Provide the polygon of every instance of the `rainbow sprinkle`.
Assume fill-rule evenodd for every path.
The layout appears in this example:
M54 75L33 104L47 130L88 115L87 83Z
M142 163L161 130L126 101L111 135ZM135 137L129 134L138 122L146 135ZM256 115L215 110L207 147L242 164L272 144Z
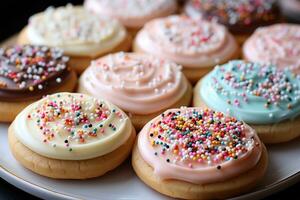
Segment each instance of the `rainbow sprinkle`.
M83 99L83 95L74 96L70 94L63 98L61 94L56 94L52 96L47 96L45 101L36 108L33 113L27 116L27 120L34 120L35 125L39 128L43 137L43 142L46 143L50 142L54 148L56 147L56 143L51 143L56 137L64 138L65 147L72 152L71 143L79 144L83 144L94 138L100 137L106 133L106 128L112 129L114 131L118 130L117 124L110 123L107 128L105 124L107 119L111 117L117 117L121 122L125 116L114 108L110 109L106 103L100 100L93 98L87 101ZM51 97L55 96L55 98Z
M248 152L249 149L259 143L255 143L254 138L245 134L245 127L243 122L239 121L232 117L226 116L223 113L214 111L208 109L204 110L193 108L188 108L186 109L179 109L167 111L160 116L160 119L152 123L149 132L149 140L155 151L154 155L159 156L167 162L169 163L186 165L192 168L199 165L211 165L216 166L217 169L221 169L221 164L228 161L237 159Z
M202 13L205 18L210 20L215 19L224 24L231 24L229 25L239 24L250 25L255 23L259 23L262 21L271 21L275 19L277 14L275 7L276 1L274 0L233 0L235 1L227 0L192 0L191 5L196 9L204 13Z
M232 99L234 98L233 103L230 99L226 100L228 104L232 104L239 107L241 103L249 103L249 99L254 96L259 97L265 100L264 106L268 109L271 105L278 106L286 105L286 109L291 109L294 104L298 104L300 97L300 92L299 83L300 77L293 74L288 70L282 71L270 65L261 65L257 63L238 61L231 61L229 66L225 65L223 66L217 66L216 70L220 70L220 74L224 74L221 78L221 82L216 76L212 76L214 88L220 94ZM230 88L236 92L234 93L230 92ZM225 86L221 83L224 82Z
M0 67L0 78L7 79L14 83L14 85L18 89L24 89L28 88L29 91L34 91L35 89L42 90L47 85L45 80L57 75L67 68L67 63L69 60L69 58L63 55L63 51L59 49L55 48L51 48L44 46L25 45L23 46L15 46L8 48L0 48L0 62L2 63ZM8 85L1 81L0 84L0 88ZM55 82L61 83L61 79L59 76Z

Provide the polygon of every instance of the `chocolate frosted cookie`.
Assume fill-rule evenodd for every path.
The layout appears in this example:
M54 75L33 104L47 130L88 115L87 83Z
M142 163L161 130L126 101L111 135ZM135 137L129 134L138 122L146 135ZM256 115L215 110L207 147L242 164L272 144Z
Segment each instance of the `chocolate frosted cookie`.
M11 121L20 110L33 101L37 100L43 96L52 93L60 91L72 91L76 84L76 76L74 72L69 69L68 62L69 58L64 55L62 50L55 48L51 48L43 46L24 45L26 46L16 46L0 49L0 115L0 121Z
M300 23L300 0L281 0L280 2L279 0L281 11L284 17L290 22L296 23Z
M186 3L185 8L185 13L190 16L195 17L201 17L208 20L215 20L220 23L226 25L231 32L236 35L244 35L251 34L257 27L271 24L277 22L279 14L279 11L275 0L237 0L233 1L223 0L191 0Z

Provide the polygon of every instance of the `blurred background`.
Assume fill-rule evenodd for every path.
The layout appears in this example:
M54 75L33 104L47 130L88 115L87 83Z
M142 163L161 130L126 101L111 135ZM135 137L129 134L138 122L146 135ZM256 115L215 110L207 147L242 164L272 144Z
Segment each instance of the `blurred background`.
M7 0L1 1L0 24L1 24L0 33L0 41L2 41L16 33L22 29L27 23L30 16L36 13L44 10L51 5L56 7L65 5L68 3L72 3L73 5L82 4L83 0ZM0 178L0 200L4 199L7 200L23 200L38 199L16 188ZM282 199L287 199L289 196L295 199L300 196L300 192L299 187L300 187L300 183L299 183L279 193L272 195L264 200L271 199L279 200Z
M1 1L1 5L0 20L1 27L0 32L0 41L1 41L12 35L16 33L24 27L27 23L30 16L38 12L44 11L48 7L51 5L56 6L62 6L68 4L66 3L71 3L75 5L78 4L82 4L83 0L4 0L6 1Z

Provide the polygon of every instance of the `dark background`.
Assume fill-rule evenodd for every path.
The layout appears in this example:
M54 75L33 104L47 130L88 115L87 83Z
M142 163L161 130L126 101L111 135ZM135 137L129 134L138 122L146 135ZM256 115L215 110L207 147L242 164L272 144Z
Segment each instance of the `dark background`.
M82 4L83 0L1 0L0 9L0 41L1 41L15 33L21 30L27 23L29 17L35 13L40 12L44 10L48 7L53 5L56 6L62 6L68 3L77 4Z
M49 5L60 6L64 5L69 2L73 4L81 4L83 0L74 0L70 1L64 0L2 0L0 7L0 41L5 39L21 30L27 23L28 19L32 14L45 10ZM38 199L16 188L0 178L0 200L23 200ZM286 199L290 196L297 200L300 195L300 183L299 183L279 193L272 195L264 200L268 200L275 199L273 200Z

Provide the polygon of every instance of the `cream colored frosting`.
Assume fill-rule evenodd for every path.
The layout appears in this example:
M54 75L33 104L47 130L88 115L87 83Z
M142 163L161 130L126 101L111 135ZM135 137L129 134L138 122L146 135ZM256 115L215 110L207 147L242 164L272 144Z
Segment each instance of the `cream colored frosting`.
M101 16L104 15L116 18L124 25L131 28L141 28L144 24L152 19L160 17L167 16L174 13L177 9L177 5L175 0L85 0L84 4L86 8Z
M83 73L79 81L79 92L85 92L95 97L105 99L113 103L121 108L125 111L135 114L148 114L165 109L178 101L185 93L188 87L188 83L181 71L181 67L174 63L147 55L134 53L125 53L121 52L106 56L92 62L91 66Z
M26 108L18 115L13 123L13 129L18 140L27 147L33 151L43 156L56 159L67 160L83 160L101 156L111 152L119 147L127 141L133 130L132 125L125 113L111 103L101 100L96 99L87 95L71 93L58 93L46 97L30 105Z
M262 145L254 130L242 122L237 121L233 118L226 116L221 113L208 110L204 111L199 108L183 108L168 110L148 123L139 134L138 139L138 150L143 158L154 170L154 174L163 180L172 179L185 181L197 184L207 184L225 181L246 172L255 166L260 159L262 151ZM194 119L197 125L188 126ZM177 120L176 124L173 120ZM219 138L215 140L211 138Z
M171 60L186 67L209 67L225 61L234 55L238 48L237 44L233 37L224 26L214 23L206 21L193 19L183 16L178 16L174 15L166 18L156 19L149 22L144 27L138 34L135 41L137 46L143 51L153 55L163 57Z
M253 35L246 41L243 47L243 52L245 59L253 62L257 62L265 64L273 64L277 66L282 69L288 68L292 69L295 73L300 73L300 25L284 24L277 24L274 25L257 29Z
M62 48L67 55L82 56L95 56L111 50L120 44L125 38L127 33L124 27L117 21L104 16L97 16L84 10L82 6L76 6L68 5L64 7L55 8L51 7L45 11L34 15L30 18L27 30L27 36L31 44L53 46Z

